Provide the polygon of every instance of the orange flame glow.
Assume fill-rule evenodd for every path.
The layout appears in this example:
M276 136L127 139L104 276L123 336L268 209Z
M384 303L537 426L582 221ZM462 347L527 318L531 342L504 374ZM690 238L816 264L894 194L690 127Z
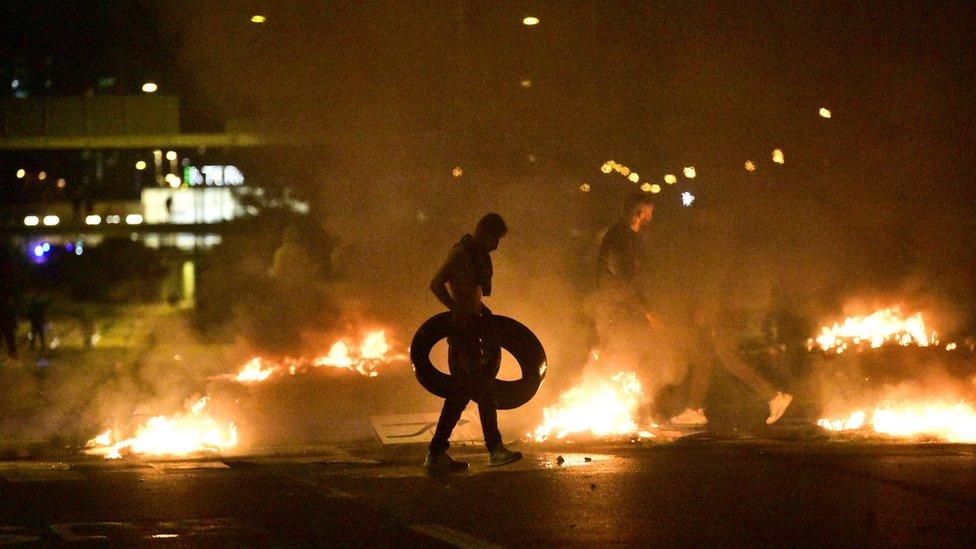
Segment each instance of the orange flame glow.
M642 387L634 372L621 372L614 375L608 380L598 380L594 382L586 382L563 393L559 398L557 405L543 409L544 422L529 435L530 439L541 442L553 437L562 439L569 435L588 433L595 436L628 435L638 433L638 426L634 418L642 397ZM652 436L643 431L641 436Z
M237 445L238 437L236 426L231 422L223 424L205 412L208 401L208 397L203 397L190 406L188 411L167 416L159 415L151 418L138 428L134 437L118 440L111 429L95 437L88 442L86 453L93 455L102 455L108 459L118 459L124 454L135 454L159 456L183 456L198 453L213 453L232 448Z
M931 437L948 442L965 443L976 443L976 411L971 404L964 402L949 403L941 401L892 404L886 403L874 408L868 420L868 413L863 410L856 411L848 416L835 419L820 419L817 424L830 431L854 431L865 429L881 434L902 438Z
M877 348L887 344L895 344L904 346L913 345L925 347L937 341L935 332L931 332L927 329L921 313L905 317L898 306L877 311L870 315L849 317L841 324L835 323L830 327L821 327L821 333L811 343L811 347L816 346L825 351L841 353L852 347L864 347Z

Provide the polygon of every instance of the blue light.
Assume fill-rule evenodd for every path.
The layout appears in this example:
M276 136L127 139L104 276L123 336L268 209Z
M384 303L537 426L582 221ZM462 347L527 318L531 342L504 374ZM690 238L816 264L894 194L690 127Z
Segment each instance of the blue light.
M35 257L42 257L45 253L42 245L36 245L33 250Z
M51 248L51 246L49 243L45 242L42 246L45 253L49 252Z
M70 253L71 252L72 252L74 248L74 244L70 242L68 242L65 246L66 251Z

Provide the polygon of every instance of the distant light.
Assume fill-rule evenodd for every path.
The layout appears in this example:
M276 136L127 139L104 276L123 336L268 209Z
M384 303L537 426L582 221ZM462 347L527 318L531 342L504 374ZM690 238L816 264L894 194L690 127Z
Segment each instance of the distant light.
M66 180L62 178L59 178L56 184L59 189L62 189L66 187Z
M631 171L629 167L625 166L619 166L618 168L618 172L622 174L623 176L628 177L631 173Z
M147 82L142 85L142 91L146 93L155 93L158 89L158 85L153 82Z
M639 182L639 176L636 172L632 172L628 175L628 179L632 182L635 183Z
M18 169L16 173L16 177L19 179L25 178L26 174L26 170L22 169Z
M602 173L609 174L613 169L611 162L607 162L602 165L600 169Z
M823 118L827 119L831 118L832 114L831 111L824 107L819 108L819 115Z
M162 153L162 151L158 149L157 149L153 151L154 158L155 157L161 157Z
M86 225L99 225L102 220L101 216L97 215L88 215L85 219Z
M591 186L586 183L582 183L579 188L582 192L586 193L590 191L591 190Z
M42 245L37 245L33 248L33 252L35 256L36 257L42 257L45 253Z
M141 171L145 169L147 165L145 161L140 160L136 162L135 167L136 169Z
M250 20L253 23L261 24L266 22L266 17L262 15L253 15Z
M171 161L175 161L177 159L177 155L176 151L171 151L166 152L166 159Z
M127 214L125 220L126 224L133 225L143 224L143 216L139 214Z
M689 192L683 192L681 195L682 204L686 207L690 206L695 200L695 196Z
M452 176L456 178L460 178L463 174L463 169L459 166L457 166L453 168L452 172Z
M644 192L651 192L652 188L651 184L646 182L640 186L640 189Z
M121 219L119 215L110 215L106 216L105 221L108 224L116 224L120 223Z
M661 190L661 186L657 184L652 184L650 188L650 192L653 194L658 194Z
M13 89L17 89L19 87L20 83L19 79L15 79L11 81L11 86Z
M784 164L785 162L783 151L779 149L775 149L772 153L772 160L776 163L780 164Z
M83 247L80 243L75 249L75 254L79 256L81 256L83 253Z
M520 86L523 88L528 88L532 87L533 83L532 80L528 79L522 79L520 82Z
M666 184L672 185L676 183L677 181L677 177L673 174L667 174L663 177Z
M694 167L692 166L688 166L683 169L683 175L687 178L692 179L696 177L696 171Z
M27 226L37 226L40 222L39 218L36 216L30 215L32 216L26 216L24 219L24 225Z
M51 250L51 246L50 243L45 242L41 247L45 253L49 252Z
M38 180L42 180L41 181L45 180L47 176L46 172L42 171L38 173Z
M522 24L528 26L533 26L537 25L540 21L537 17L529 16L523 19Z
M74 248L74 244L71 242L69 242L65 244L65 250L70 253L71 252L73 252Z
M754 163L750 160L745 162L744 167L746 171L752 172L756 170L756 167Z
M173 188L178 188L181 184L181 179L177 175L173 174L166 174L165 181Z
M48 215L44 217L42 221L45 226L55 226L59 224L60 220L59 216L53 215Z

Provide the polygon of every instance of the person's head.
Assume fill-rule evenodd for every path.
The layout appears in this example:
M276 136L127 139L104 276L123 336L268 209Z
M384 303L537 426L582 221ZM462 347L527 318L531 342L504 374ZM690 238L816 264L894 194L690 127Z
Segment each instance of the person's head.
M624 220L634 231L638 231L644 226L649 223L653 216L654 205L650 196L646 193L641 192L629 195L625 203L624 216Z
M506 223L498 213L489 213L482 217L478 222L473 236L475 240L484 246L487 251L494 251L498 246L499 240L507 234L508 229Z

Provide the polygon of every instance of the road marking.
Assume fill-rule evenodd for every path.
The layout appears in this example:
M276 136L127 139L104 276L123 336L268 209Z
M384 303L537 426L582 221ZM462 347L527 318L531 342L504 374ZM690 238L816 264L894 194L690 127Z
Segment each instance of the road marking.
M421 524L419 525L408 525L409 528L419 533L446 543L455 547L466 549L500 549L502 546L491 543L442 525L434 524L425 525Z
M282 474L280 477L292 482L298 483L311 488L322 495L333 498L350 499L355 499L357 496L351 493L340 490L329 486L323 485L313 480L289 474Z

